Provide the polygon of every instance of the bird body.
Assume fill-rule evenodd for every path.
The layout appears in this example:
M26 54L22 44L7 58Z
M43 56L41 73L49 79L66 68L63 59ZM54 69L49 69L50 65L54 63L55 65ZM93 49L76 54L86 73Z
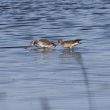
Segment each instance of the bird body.
M58 44L65 48L70 48L70 49L79 44L80 44L80 40L82 39L69 40L63 41L61 38L59 41L58 39Z
M40 39L38 40L33 40L30 45L31 46L38 46L46 48L50 48L52 46L56 46L56 44L52 41L50 41L46 39Z

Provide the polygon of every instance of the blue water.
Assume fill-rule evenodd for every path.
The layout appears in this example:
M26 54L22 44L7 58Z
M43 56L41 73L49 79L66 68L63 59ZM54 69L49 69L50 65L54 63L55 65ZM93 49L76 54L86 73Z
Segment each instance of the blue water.
M1 0L0 3L0 110L110 110L110 1L108 0L5 0ZM1 47L12 46L24 46L29 45L30 41L41 38L45 38L57 42L58 39L62 39L66 40L71 39L82 39L82 44L81 44L74 48L74 51L70 51L59 46L48 50L34 48L30 49L20 48L1 48Z

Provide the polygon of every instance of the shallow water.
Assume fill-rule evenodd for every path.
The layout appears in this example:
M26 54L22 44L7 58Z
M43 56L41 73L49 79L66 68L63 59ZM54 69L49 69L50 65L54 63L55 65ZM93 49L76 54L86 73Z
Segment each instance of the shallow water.
M22 1L14 0L6 0L0 1L0 66L0 110L110 110L110 54L109 50L110 46L110 0L95 0L91 1L87 0L20 0ZM56 43L58 39L74 39L78 38L82 39L82 44L81 44L74 48L74 51L70 51L59 46L48 50L39 49L35 48L28 49L22 48L1 48L1 47L12 46L27 46L31 40L38 39L40 38L46 38L50 40L54 40Z

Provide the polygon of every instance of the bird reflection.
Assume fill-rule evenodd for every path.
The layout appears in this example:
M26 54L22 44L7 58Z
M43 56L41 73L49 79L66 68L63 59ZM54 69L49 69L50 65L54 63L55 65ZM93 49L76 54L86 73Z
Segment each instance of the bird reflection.
M48 65L51 64L52 57L55 57L52 55L56 55L54 54L55 52L55 50L50 48L45 48L47 49L41 48L31 48L33 49L29 49L29 52L33 55L34 55L35 60L37 63L38 64L46 64L45 67L47 64L48 62Z
M61 54L59 55L62 57L66 57L70 58L73 57L77 58L80 57L80 53L79 52L75 52L68 49L63 49Z
M53 52L53 49L49 48L33 48L28 50L35 53L43 53L47 54Z

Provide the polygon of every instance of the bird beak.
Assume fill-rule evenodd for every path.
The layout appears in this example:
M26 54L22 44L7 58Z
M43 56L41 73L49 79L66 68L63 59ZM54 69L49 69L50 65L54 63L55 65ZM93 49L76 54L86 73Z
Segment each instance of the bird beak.
M31 43L26 47L26 49L31 47L34 46L34 44L33 46L34 41L29 42Z

